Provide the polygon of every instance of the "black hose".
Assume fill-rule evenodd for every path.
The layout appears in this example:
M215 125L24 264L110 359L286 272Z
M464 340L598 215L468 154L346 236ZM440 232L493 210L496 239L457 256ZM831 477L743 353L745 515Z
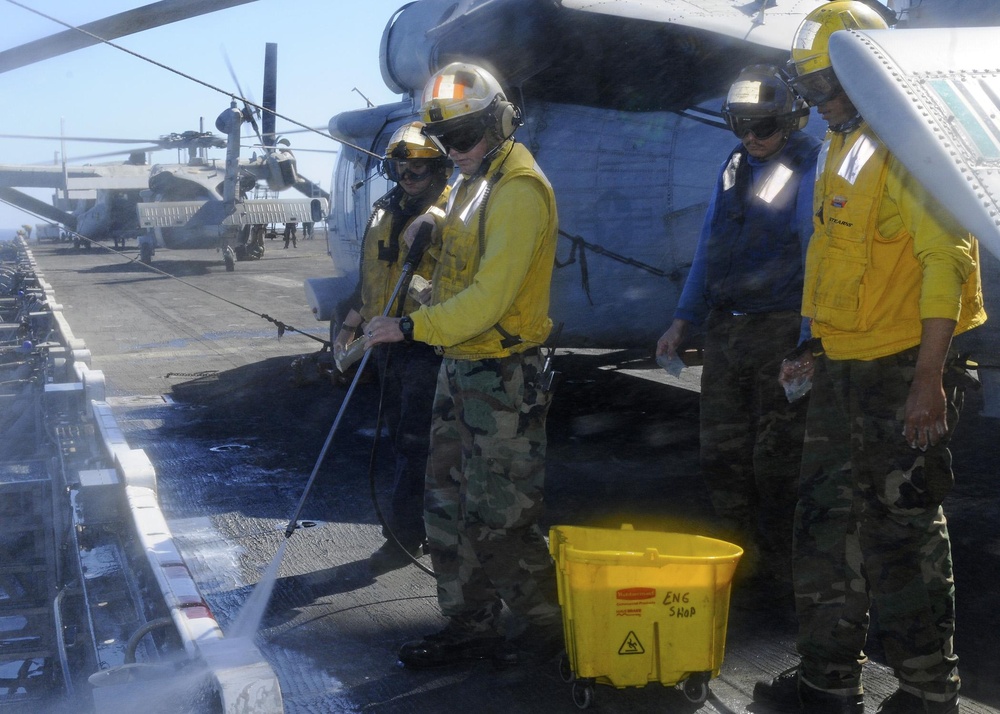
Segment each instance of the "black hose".
M131 664L136 662L135 653L139 643L143 637L151 631L173 625L173 620L169 617L163 617L148 622L139 628L129 639L127 643L124 659L124 664Z

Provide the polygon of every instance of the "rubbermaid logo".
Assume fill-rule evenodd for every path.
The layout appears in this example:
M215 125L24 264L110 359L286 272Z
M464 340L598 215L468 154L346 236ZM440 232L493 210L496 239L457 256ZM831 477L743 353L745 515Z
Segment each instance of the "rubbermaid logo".
M655 588L641 588L637 587L618 590L616 593L617 599L622 600L645 600L655 598L656 592Z

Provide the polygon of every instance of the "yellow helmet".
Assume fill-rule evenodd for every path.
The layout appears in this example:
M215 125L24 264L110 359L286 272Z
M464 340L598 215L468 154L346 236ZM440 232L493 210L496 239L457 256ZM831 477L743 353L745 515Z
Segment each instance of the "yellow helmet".
M884 15L873 7L860 0L834 0L812 10L801 23L795 34L791 51L791 59L788 65L789 83L809 104L820 104L830 99L840 91L840 85L833 71L829 54L829 38L834 32L847 29L854 30L887 29L888 25Z
M425 125L419 121L414 121L398 127L389 140L380 168L382 175L398 184L408 171L414 176L422 177L428 175L437 174L446 177L452 168L452 163L434 140L426 135L423 131Z
M423 133L424 123L419 121L413 121L399 127L393 134L388 143L385 153L384 159L431 159L442 158L444 154L436 143Z
M522 122L519 110L507 100L499 82L489 71L472 64L456 62L448 65L434 73L425 85L421 100L421 117L426 124L425 133L438 139L446 151L453 148L460 152L468 151L482 139L488 129L493 131L500 140L508 139Z

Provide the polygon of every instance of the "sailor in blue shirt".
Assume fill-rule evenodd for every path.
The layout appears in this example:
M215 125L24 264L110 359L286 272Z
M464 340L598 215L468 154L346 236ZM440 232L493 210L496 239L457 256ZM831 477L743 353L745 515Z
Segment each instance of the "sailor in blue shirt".
M657 343L657 356L675 357L691 326L705 325L705 345L700 404L701 469L722 527L718 535L742 546L745 551L738 576L760 579L773 602L776 585L791 605L791 537L804 425L804 398L790 404L777 378L782 358L799 343L804 327L800 314L805 250L812 231L812 200L819 141L801 131L809 112L793 95L774 66L756 65L744 69L729 90L722 112L740 143L723 163L690 270L672 324Z

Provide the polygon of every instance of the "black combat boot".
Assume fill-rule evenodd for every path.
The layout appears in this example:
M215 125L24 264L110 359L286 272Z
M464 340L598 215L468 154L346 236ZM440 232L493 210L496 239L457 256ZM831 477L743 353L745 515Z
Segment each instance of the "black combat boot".
M876 714L959 714L959 697L957 693L945 701L931 701L902 690L898 690L880 703Z
M374 575L379 575L411 564L414 559L419 559L425 552L424 542L406 547L405 550L391 540L387 540L384 544L371 555L368 562L370 571Z
M440 632L425 636L424 638L406 643L400 649L398 655L399 661L405 666L411 668L427 668L443 666L474 660L492 658L505 640L503 636L495 632L484 633L473 631L461 624L453 621Z
M838 696L816 689L801 681L799 668L795 667L780 674L770 682L756 682L753 695L754 701L761 702L781 712L801 712L805 714L864 714L863 695Z

